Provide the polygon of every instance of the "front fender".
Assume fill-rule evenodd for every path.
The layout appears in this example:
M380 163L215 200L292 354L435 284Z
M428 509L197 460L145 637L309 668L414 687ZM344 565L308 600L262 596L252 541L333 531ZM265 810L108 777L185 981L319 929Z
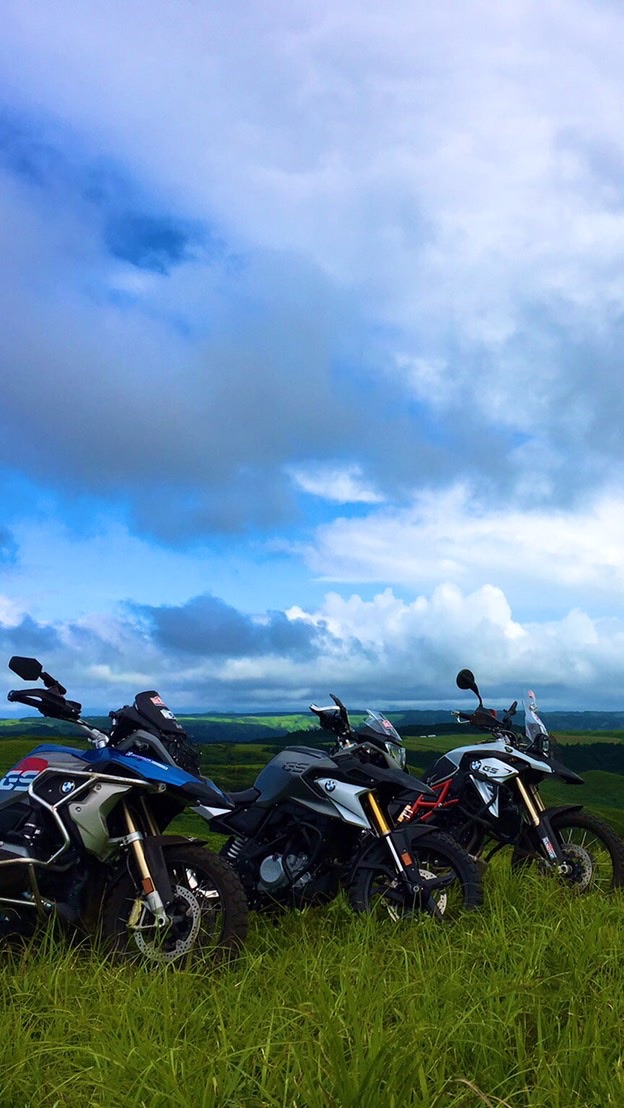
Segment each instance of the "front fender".
M546 817L552 825L556 825L557 817L567 813L581 810L583 806L582 804L564 804L562 805L554 806L547 808L541 813L542 817Z
M198 843L202 844L206 841L195 836L179 835L168 835L146 836L145 841L151 840L153 843L157 844L163 849L174 846L183 844Z
M386 863L388 869L392 872L396 872L389 849L385 840L389 837L394 843L399 855L416 840L430 835L434 829L431 825L425 824L412 823L405 827L391 831L389 836L376 837L366 836L366 840L355 860L352 869L352 876L359 869L378 868L380 863Z
M377 868L380 861L389 858L389 852L387 847L382 838L377 838L366 834L364 843L354 861L351 868L350 878L353 878L356 872L361 869L373 868Z

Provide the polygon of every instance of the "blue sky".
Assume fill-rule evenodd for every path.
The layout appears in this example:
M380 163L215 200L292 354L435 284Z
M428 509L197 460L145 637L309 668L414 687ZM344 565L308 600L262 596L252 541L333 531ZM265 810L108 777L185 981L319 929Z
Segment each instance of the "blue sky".
M624 143L622 132L624 13L618 3L426 0L248 2L5 0L0 48L0 361L3 381L0 402L0 640L5 654L37 654L90 709L111 709L153 686L178 710L303 709L332 690L355 707L438 706L455 701L454 674L469 664L492 699L511 700L534 686L544 707L621 708L624 702L624 569L622 345L624 326Z

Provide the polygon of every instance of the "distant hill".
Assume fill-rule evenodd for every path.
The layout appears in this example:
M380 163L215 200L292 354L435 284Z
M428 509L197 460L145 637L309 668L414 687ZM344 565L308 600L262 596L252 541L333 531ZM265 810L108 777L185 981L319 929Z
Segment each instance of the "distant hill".
M254 742L273 738L278 739L291 733L315 729L315 718L309 714L276 713L270 716L257 714L229 716L178 715L178 719L189 735L196 741L203 744L230 742ZM0 719L0 738L14 738L28 734L35 738L57 737L77 738L80 732L68 724L58 721L31 716L16 720ZM110 727L110 719L106 716L85 715L88 722L105 731Z
M541 717L549 730L555 731L593 731L624 730L624 711L614 712L585 711L578 712L540 713Z
M295 732L299 734L316 730L316 719L309 713L276 713L271 714L217 715L179 715L179 720L192 738L202 744L230 742L253 742L273 739L278 740ZM624 731L624 710L620 712L603 712L597 711L540 713L546 725L553 733ZM450 710L405 710L386 714L403 735L450 734L464 727L455 723ZM79 733L68 724L32 716L17 720L0 719L0 739L17 737L27 734L37 738L65 736L75 738ZM98 717L89 715L88 720L105 731L111 723L106 715ZM351 722L356 726L364 717L365 713L354 711L350 713ZM520 710L514 718L515 727L523 728L524 716Z
M624 710L617 712L588 711L578 712L572 711L550 712L540 712L540 716L550 731L601 731L624 730ZM443 725L446 731L449 724L454 722L450 711L430 711L410 710L387 714L399 731L404 728L413 733L415 728L425 728L430 724L438 726ZM524 727L524 713L519 710L514 717L514 726ZM471 711L468 705L465 710Z

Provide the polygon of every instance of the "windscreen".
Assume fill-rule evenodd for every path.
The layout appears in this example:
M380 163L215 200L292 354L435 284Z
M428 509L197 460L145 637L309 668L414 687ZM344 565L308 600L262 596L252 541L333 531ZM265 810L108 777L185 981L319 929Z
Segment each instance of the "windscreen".
M388 741L402 744L402 739L390 721L379 713L371 710L367 708L367 718L358 730L361 733L373 732Z

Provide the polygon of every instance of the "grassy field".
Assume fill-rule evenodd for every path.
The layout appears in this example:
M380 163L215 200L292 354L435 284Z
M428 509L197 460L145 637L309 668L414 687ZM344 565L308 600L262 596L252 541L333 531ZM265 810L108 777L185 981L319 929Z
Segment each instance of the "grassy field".
M186 969L150 971L140 967L111 965L89 947L73 947L44 934L20 951L5 949L0 956L0 1105L4 1108L385 1108L620 1108L624 1103L624 1053L621 1030L624 1008L624 895L575 897L531 871L512 878L504 855L487 869L484 907L441 926L427 918L398 924L353 916L342 897L327 907L274 918L254 917L245 951L229 965L216 967L206 960ZM587 789L603 799L603 814L622 815L622 778L598 772L584 789L565 790L590 806ZM4 740L0 769L9 768L33 743ZM246 771L250 782L255 763L247 759L229 768Z
M624 1104L624 1064L621 1029L624 1006L624 898L570 898L552 883L528 874L511 879L503 862L487 882L485 907L445 927L426 920L400 924L378 924L352 915L341 899L330 906L270 920L255 917L246 949L230 966L157 971L107 965L93 950L71 949L45 938L3 958L0 1018L0 1102L4 1107L133 1108L361 1108L475 1108L481 1106L519 1108L601 1108Z

